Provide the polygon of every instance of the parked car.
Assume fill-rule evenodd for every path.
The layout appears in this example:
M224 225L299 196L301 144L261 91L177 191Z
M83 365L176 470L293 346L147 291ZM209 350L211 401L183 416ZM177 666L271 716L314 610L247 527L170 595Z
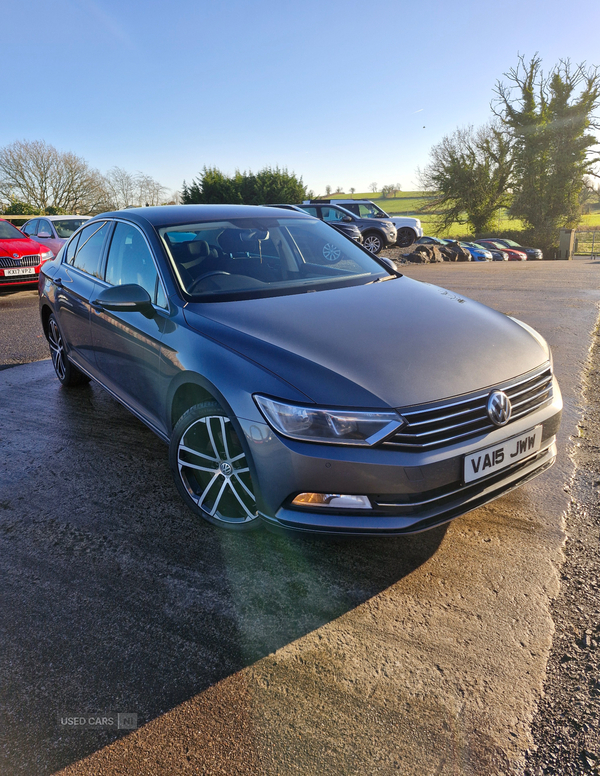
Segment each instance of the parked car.
M354 535L404 535L438 525L479 506L541 473L554 463L562 402L547 343L527 325L434 285L410 280L317 220L296 212L245 206L186 206L148 207L103 214L86 223L42 270L39 283L41 320L59 382L69 387L94 379L169 444L170 463L180 496L197 516L222 527L243 530L266 523L278 529ZM335 242L343 257L333 266L327 253Z
M19 283L37 283L40 270L43 263L53 258L54 253L28 237L17 228L4 219L0 219L0 285Z
M467 250L471 255L472 261L479 262L492 261L492 255L490 251L484 247L470 242L447 239L445 242L450 245L455 244Z
M22 226L22 231L30 237L38 241L52 251L54 255L58 252L67 239L87 220L89 220L90 216L77 216L59 215L57 216L41 216L28 221Z
M508 248L498 241L496 240L480 239L482 240L478 240L478 244L486 248L500 250L507 253L509 261L523 261L527 260L527 255L524 250L512 248Z
M327 222L330 226L361 245L363 241L362 235L355 223L349 223L339 220L341 221L329 221ZM283 209L293 210L304 213L306 212L299 206L287 204L270 204L266 207L275 207Z
M424 235L415 240L417 245L436 245L443 246L448 244L445 239L438 238Z
M476 242L474 244L490 252L493 261L509 261L509 254L503 249L487 247L479 244L480 243Z
M329 224L349 223L354 225L360 230L363 240L363 247L372 253L377 254L383 249L390 247L396 243L397 235L396 227L390 220L367 218L360 218L339 205L323 204L314 201L313 204L302 203L299 207L307 213Z
M396 245L400 247L408 247L414 243L416 239L423 235L423 231L420 220L413 217L391 216L375 203L369 200L343 199L328 199L324 200L311 200L308 202L318 202L338 204L361 218L380 218L389 220L394 224L397 230L397 234Z
M525 252L528 260L543 260L543 252L539 249L528 247L524 247L512 240L501 238L494 238L494 242L503 246L506 248L513 249L521 252Z

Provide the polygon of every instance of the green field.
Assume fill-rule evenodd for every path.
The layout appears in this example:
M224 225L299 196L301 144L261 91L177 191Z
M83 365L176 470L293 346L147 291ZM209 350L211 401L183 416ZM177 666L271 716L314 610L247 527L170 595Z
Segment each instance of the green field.
M420 218L424 233L433 236L444 236L455 237L468 235L469 230L467 225L455 222L449 230L444 230L444 234L436 230L434 226L436 219L435 213L421 212L432 198L432 195L419 191L398 192L396 197L383 199L380 193L355 193L354 195L337 193L330 196L360 199L369 199L376 202L390 215L407 216ZM600 227L600 204L592 206L592 213L583 216L578 228L585 228ZM499 230L519 230L523 228L521 220L509 218L505 211L501 211L499 218Z

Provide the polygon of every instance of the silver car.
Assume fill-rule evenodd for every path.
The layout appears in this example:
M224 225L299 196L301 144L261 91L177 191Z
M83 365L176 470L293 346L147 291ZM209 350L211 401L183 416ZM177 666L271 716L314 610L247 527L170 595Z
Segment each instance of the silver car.
M57 215L55 216L41 216L31 219L24 224L21 230L30 237L46 247L56 255L64 244L83 223L91 218L88 216L83 216Z
M102 386L169 444L170 463L180 495L197 516L225 528L244 530L266 524L282 529L356 535L389 535L410 533L438 525L491 500L546 470L554 461L562 403L547 342L529 326L447 290L411 280L322 222L298 212L261 207L188 205L121 211L97 216L79 229L54 260L43 265L39 285L41 320L59 382L85 390L90 379Z

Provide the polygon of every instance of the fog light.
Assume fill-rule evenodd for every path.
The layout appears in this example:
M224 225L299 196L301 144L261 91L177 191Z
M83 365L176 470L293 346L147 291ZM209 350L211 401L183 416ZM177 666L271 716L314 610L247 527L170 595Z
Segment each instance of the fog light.
M360 495L308 493L302 493L294 498L292 504L301 506L322 507L346 509L373 509L368 497Z

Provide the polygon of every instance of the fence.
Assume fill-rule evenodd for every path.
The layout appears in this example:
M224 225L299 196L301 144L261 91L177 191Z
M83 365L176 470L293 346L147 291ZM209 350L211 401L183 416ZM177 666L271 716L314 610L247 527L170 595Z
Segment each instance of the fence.
M576 231L575 238L575 254L580 255L590 255L593 259L597 256L600 257L600 228L596 228L594 229L581 229Z

